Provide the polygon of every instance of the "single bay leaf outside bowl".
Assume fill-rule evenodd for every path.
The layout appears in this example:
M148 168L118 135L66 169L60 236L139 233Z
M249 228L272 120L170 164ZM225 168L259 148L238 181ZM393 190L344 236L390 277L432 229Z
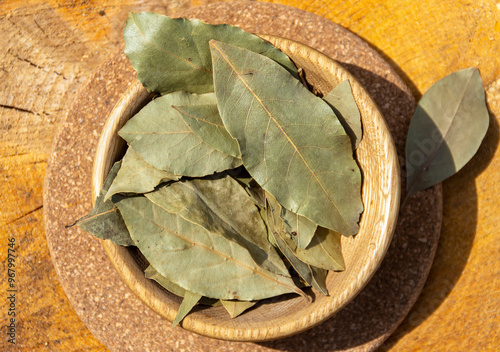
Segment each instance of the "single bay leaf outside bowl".
M363 177L362 197L365 208L360 221L360 231L355 237L342 237L342 248L346 269L342 272L329 272L327 279L328 297L313 291L313 303L295 295L270 299L232 320L223 307L197 307L182 321L182 327L199 334L219 339L241 341L261 341L277 339L295 334L317 325L335 314L356 296L372 277L382 260L390 243L396 223L399 208L400 192L399 164L392 138L382 115L363 87L343 68L331 59L307 46L290 40L269 36L262 36L291 57L298 67L304 70L307 80L318 91L324 95L345 79L349 80L362 117L363 136L356 153ZM144 273L147 263L138 250L114 245L110 240L104 240L103 245L108 256L121 277L134 293L156 312L170 321L174 319L182 299L169 293L154 282L145 278ZM98 145L92 178L93 200L97 195L113 163L123 155L124 143L117 134L119 128L153 97L136 80L123 95L108 118Z

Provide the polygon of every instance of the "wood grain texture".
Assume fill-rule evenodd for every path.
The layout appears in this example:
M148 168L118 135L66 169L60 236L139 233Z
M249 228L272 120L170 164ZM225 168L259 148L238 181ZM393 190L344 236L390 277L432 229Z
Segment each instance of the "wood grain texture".
M360 223L360 230L356 236L342 239L342 251L347 269L342 272L329 272L326 282L330 297L316 293L312 303L301 297L261 305L241 316L236 320L223 313L224 307L214 307L190 314L184 318L182 327L205 336L226 340L247 341L259 341L272 340L295 334L317 325L330 317L352 300L368 282L378 268L390 244L397 220L399 210L400 188L399 164L396 149L387 125L376 105L366 91L352 75L336 62L315 50L302 44L286 39L263 35L263 37L288 55L298 67L304 71L309 83L320 94L325 95L344 80L349 80L355 100L359 108L363 127L363 136L356 153L363 176L362 194L364 210ZM152 98L137 80L122 97L109 116L98 144L94 164L92 192L94 196L98 194L107 175L113 164L122 154L123 143L117 132L140 106ZM166 290L162 290L145 277L139 260L134 257L135 252L116 245L109 241L103 241L103 245L111 261L129 287L150 307L168 320L173 321L179 308L180 300Z
M26 150L19 146L3 143L0 147L0 171L2 175L2 190L0 197L2 208L0 212L0 237L4 246L0 254L0 263L1 276L0 289L4 297L7 297L7 245L9 237L15 239L17 256L15 264L17 293L16 298L17 343L14 347L8 345L4 335L0 344L2 350L27 351L35 351L44 350L48 351L61 350L99 351L105 349L92 335L80 321L58 281L57 275L52 264L45 237L43 217L42 186L47 163L47 155L36 151ZM7 307L9 302L4 298L0 304L3 313L0 319L3 326L7 326Z
M320 15L342 25L376 47L378 51L396 67L416 96L424 92L435 82L444 76L444 72L450 73L468 67L478 67L484 80L488 84L496 79L500 73L500 56L491 57L488 53L500 52L500 19L497 1L487 1L447 0L436 2L431 0L417 1L408 0L388 1L360 1L354 0L340 1L320 0L313 1L291 0L274 0L273 2L297 7Z
M19 268L24 286L32 289L22 305L19 345L14 350L31 351L58 351L105 350L80 322L63 293L49 259L42 223L42 187L45 167L54 133L76 91L90 72L120 44L121 30L128 10L150 10L173 14L176 9L205 4L204 0L182 1L62 1L20 0L3 2L0 8L0 121L0 178L2 182L0 236L3 244L11 235L19 239L22 259ZM403 325L383 348L395 351L415 351L422 350L444 351L495 350L499 340L499 278L497 261L500 244L494 238L499 221L498 184L498 133L491 133L482 148L483 162L459 173L455 178L445 183L445 220L442 237L435 264L421 298ZM490 102L498 101L499 56L500 13L494 1L394 1L282 0L281 3L312 11L343 25L369 42L391 62L418 98L433 82L458 69L476 65L482 74ZM492 112L498 127L498 102ZM6 254L2 249L0 259L3 266ZM3 313L6 301L1 300L0 306ZM4 326L5 315L1 315L0 323Z

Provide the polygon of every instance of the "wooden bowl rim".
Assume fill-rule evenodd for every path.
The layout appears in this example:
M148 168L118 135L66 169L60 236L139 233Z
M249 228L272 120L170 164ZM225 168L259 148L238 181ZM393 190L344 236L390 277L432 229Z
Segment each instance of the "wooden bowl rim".
M386 216L387 220L383 238L379 239L370 262L366 264L357 276L355 282L351 282L344 296L333 298L312 314L302 316L295 320L286 322L275 328L245 328L221 327L213 325L208 326L205 322L196 320L191 314L185 317L182 325L184 329L209 337L232 341L267 341L294 335L317 325L335 314L352 300L363 288L369 281L381 263L389 247L396 224L400 198L400 188L399 165L396 150L386 123L375 103L361 85L347 70L330 58L307 45L290 40L267 35L259 35L264 39L273 43L277 40L286 42L289 48L306 48L314 58L316 64L328 66L330 70L343 80L348 79L351 84L353 95L364 98L361 102L370 108L377 126L387 138L383 141L387 152L387 158L390 164L390 181L393 192L387 201L389 212ZM161 298L165 293L145 277L129 251L126 247L118 246L108 240L102 240L101 242L108 257L122 279L133 292L147 305L163 317L170 321L174 320L177 310L166 305ZM127 105L132 101L144 101L151 99L152 95L146 91L140 82L136 80L127 90L116 104L106 122L96 150L96 155L93 167L92 182L92 198L94 202L101 188L107 173L104 156L108 153L111 141L117 137L117 131L121 128L119 118L127 112Z

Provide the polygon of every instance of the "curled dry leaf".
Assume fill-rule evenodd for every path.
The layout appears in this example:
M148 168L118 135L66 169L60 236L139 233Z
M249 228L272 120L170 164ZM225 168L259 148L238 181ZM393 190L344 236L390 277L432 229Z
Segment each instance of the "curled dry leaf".
M78 220L73 226L75 225L97 237L105 240L107 239L118 245L128 246L134 244L131 238L128 230L118 209L111 200L104 200L108 190L120 169L121 161L114 164L102 186L101 191L95 202L93 210L86 216Z
M326 279L327 271L323 269L315 267L305 262L296 255L297 246L293 240L288 237L283 226L283 221L279 214L281 207L274 197L268 194L266 198L267 200L267 223L269 227L270 235L281 251L295 270L306 283L325 295L328 295L328 291L326 285Z

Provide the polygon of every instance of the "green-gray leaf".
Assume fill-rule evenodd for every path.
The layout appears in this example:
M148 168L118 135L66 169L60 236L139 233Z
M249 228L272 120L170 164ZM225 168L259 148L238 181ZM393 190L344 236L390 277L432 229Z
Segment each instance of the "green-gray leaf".
M239 158L235 158L216 149L205 142L190 129L178 112L171 106L215 104L215 97L213 93L200 95L183 92L176 92L155 99L144 107L119 131L119 135L126 140L143 159L148 163L159 169L167 171L175 175L198 177L208 175L237 167L242 163Z
M238 316L246 310L250 308L256 304L258 302L254 301L247 301L227 300L221 300L222 304L229 314L231 318L234 318Z
M486 133L489 123L489 116L485 101L484 89L479 72L476 68L470 68L453 73L434 84L422 97L412 118L406 142L407 196L437 184L460 170L473 156L477 151Z
M93 210L86 216L80 219L74 224L95 236L104 240L109 239L115 244L125 246L134 245L126 226L118 209L111 200L103 201L108 190L120 169L121 162L116 162L113 166L102 186L101 191L95 202Z
M149 265L145 271L145 276L146 278L154 280L164 288L170 292L180 297L185 297L186 290L170 281L156 271L153 266ZM220 306L222 303L218 300L202 297L199 301L200 304L212 306Z
M303 261L316 267L328 270L340 271L345 269L345 266L341 250L341 234L325 228L318 227L314 236L306 249L297 248L295 252L296 256Z
M348 80L345 80L336 87L325 96L323 98L332 108L349 136L351 140L353 150L357 148L362 137L362 128L360 112L353 96L351 87Z
M248 173L243 166L235 169L226 171L232 177L239 183L240 183L254 203L261 208L266 208L265 197L265 191L260 186Z
M172 323L172 327L175 327L192 309L198 302L202 296L199 294L188 291L186 291L184 297L184 298L180 306L176 316L173 322Z
M326 282L327 270L325 269L315 267L305 262L298 258L294 249L296 246L294 242L286 237L283 232L272 233L280 249L295 270L306 283L324 295L328 295L328 290L326 286Z
M260 267L246 249L220 235L214 234L199 225L184 219L176 214L170 213L159 207L144 196L122 197L115 195L117 199L117 205L121 212L134 242L149 262L164 277L187 290L207 297L228 300L234 299L245 300L256 300L288 293L295 293L305 296L303 292L295 286L291 278L275 274Z
M212 233L223 236L227 239L235 242L247 249L256 262L264 268L278 274L289 276L287 270L278 253L267 239L267 230L258 209L240 184L231 177L219 175L215 178L210 177L176 182L159 187L156 191L146 194L148 199L168 212L176 214L187 221L195 223L205 228Z
M123 157L121 167L117 175L106 194L105 199L106 200L116 193L146 193L152 191L158 184L172 180L177 180L181 178L181 176L175 175L163 170L158 169L148 163L130 146Z
M237 141L230 136L224 126L216 104L210 105L175 106L174 106L191 130L205 142L220 151L236 158L241 158L241 155Z
M272 233L273 229L271 228L271 224L269 224L268 215L268 209L265 205L264 207L259 207L259 212L261 216L261 217L266 225L267 231L267 238L269 242L274 247L278 249L279 249L279 247ZM289 263L285 262L285 266L289 269Z
M184 297L185 296L186 290L167 279L158 272L153 266L149 265L146 269L145 272L145 276L146 278L154 280L163 287L170 292L180 297Z
M265 55L278 62L285 67L292 73L297 76L296 68L289 58L275 47L256 36L236 27L228 25L210 25L197 20L189 20L181 18L172 18L152 13L130 13L124 30L125 48L125 53L138 74L138 78L149 91L164 94L180 90L196 93L213 92L212 66L210 52L208 43L210 39L215 39L233 44Z
M314 267L300 259L296 256L297 247L294 241L288 237L283 227L283 222L280 216L280 206L274 197L267 195L267 222L272 236L283 254L288 260L295 270L305 282L313 287L324 295L328 295L328 291L326 287L326 280L327 270Z
M290 235L296 243L298 247L305 249L311 241L316 231L317 227L315 223L308 219L303 216L294 213L282 207L281 208L281 217L283 220L283 226L286 233Z
M276 197L280 204L290 211L306 217L321 226L335 230L345 235L352 235L358 232L358 221L363 208L361 197L361 173L353 157L351 143L342 126L327 103L315 96L278 64L263 56L225 43L211 41L215 90L220 113L227 130L239 143L244 166L255 180L267 191Z

